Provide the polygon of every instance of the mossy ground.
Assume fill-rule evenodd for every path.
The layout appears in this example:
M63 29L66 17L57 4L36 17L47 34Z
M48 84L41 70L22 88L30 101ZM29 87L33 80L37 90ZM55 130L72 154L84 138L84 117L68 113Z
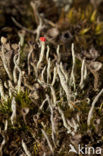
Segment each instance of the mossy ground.
M46 36L46 43L50 48L49 57L51 62L50 71L50 76L48 79L48 72L47 51L48 47L45 48L45 54L40 69L36 71L35 66L39 59L41 49L39 40L36 40L36 33L33 32L38 26L37 18L33 9L28 1L20 1L9 2L9 0L5 3L1 0L0 11L2 15L0 18L0 29L1 27L0 37L4 36L7 40L5 47L5 53L13 53L13 57L20 52L20 59L19 66L22 73L21 88L19 92L17 87L18 85L16 81L10 80L13 87L10 86L8 74L6 73L1 58L0 61L0 70L2 74L0 74L0 79L3 85L4 93L8 97L6 101L0 93L0 143L2 144L3 139L5 136L5 144L1 150L1 155L6 156L23 156L27 155L22 145L22 140L24 141L31 156L43 156L43 154L50 156L54 154L54 156L70 156L74 153L69 153L69 144L72 144L77 149L78 144L103 148L103 94L96 102L90 127L87 123L88 114L94 99L103 87L103 66L99 70L90 68L91 62L95 63L96 61L103 65L103 12L101 8L103 5L102 1L95 6L96 1L84 0L86 1L75 0L71 3L69 11L65 11L65 6L60 7L53 1L45 0L38 5L38 11L41 15L44 28L40 31L40 36ZM53 141L52 134L51 111L48 100L45 101L42 110L40 107L44 100L48 97L52 104L54 101L53 92L50 85L53 79L54 69L60 62L62 62L63 68L68 77L67 85L71 91L74 99L72 99L73 111L68 105L67 97L60 82L59 74L56 75L56 80L53 86L52 86L55 92L57 105L53 108L53 117L56 131L55 136L55 142ZM58 110L58 106L62 110L66 120L71 122L75 121L78 127L74 134L68 133L66 128L64 125L63 120ZM71 44L74 43L75 59L75 68L74 72L76 89L74 89L73 83L69 84L70 77L73 63L71 49ZM87 75L83 88L80 88L81 71L83 58L86 61ZM11 106L13 97L15 97L16 107L16 119L13 125L11 122L12 111ZM46 133L53 148L54 153L50 150L47 141L42 132L43 129ZM12 57L6 56L11 62L10 69L12 73L15 66ZM59 44L60 46L60 53L61 57L59 63L56 51ZM54 29L59 32L56 37L55 32L51 38L49 31ZM44 71L44 79L45 85L37 81L39 80L43 80L43 69ZM15 18L20 25L13 21L11 17ZM19 80L19 70L15 72ZM5 131L5 122L9 123ZM32 52L28 62L28 57L31 50ZM75 127L70 127L73 132ZM0 48L0 54L2 47L2 42ZM7 10L3 9L6 5ZM14 10L10 9L13 5ZM22 36L24 40L22 43ZM66 38L64 37L66 32ZM8 49L8 43L10 47Z

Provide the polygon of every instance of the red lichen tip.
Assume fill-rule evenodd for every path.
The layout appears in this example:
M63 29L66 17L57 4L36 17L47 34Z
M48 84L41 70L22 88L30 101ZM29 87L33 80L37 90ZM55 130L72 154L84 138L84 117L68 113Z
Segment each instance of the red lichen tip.
M46 38L44 37L40 37L40 41L43 42L47 41L46 40Z

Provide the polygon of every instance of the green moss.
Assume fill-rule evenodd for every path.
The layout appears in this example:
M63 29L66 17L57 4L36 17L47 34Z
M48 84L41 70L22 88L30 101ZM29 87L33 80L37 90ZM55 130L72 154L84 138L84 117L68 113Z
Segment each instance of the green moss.
M29 107L30 109L31 102L30 98L29 98L27 90L24 92L20 92L20 93L16 95L15 100L16 98L17 106L18 104L21 108L25 107Z
M38 155L39 148L40 144L39 143L35 143L33 147L35 155L35 156Z
M51 127L50 127L46 129L46 133L49 137L50 135L51 137L52 131Z
M7 98L9 99L6 101L2 101L0 104L0 111L4 114L10 114L11 112L11 98Z
M85 9L83 9L79 7L78 8L72 7L69 12L68 12L66 16L68 20L70 29L73 30L74 34L74 39L75 45L79 45L81 47L85 49L88 49L90 45L94 44L94 41L96 41L96 45L94 45L98 48L103 45L103 41L102 43L103 37L103 21L98 21L98 17L99 15L98 10L94 9L92 5L88 4L90 5L87 5ZM78 32L77 30L78 28Z

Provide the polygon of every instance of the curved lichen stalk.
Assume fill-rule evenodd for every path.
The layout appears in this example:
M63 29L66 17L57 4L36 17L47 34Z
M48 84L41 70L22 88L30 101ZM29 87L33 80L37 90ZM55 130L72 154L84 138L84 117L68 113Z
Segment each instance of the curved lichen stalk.
M9 79L12 80L13 78L13 77L9 68L7 65L7 63L5 55L5 48L3 44L2 45L1 49L2 53L2 57L1 57L3 64L5 70L8 75Z
M70 103L72 95L70 89L68 87L64 74L62 73L60 65L57 65L57 72L59 76L61 85L66 94L67 99L68 103L68 105L69 105L72 110L73 108L73 107L71 103Z

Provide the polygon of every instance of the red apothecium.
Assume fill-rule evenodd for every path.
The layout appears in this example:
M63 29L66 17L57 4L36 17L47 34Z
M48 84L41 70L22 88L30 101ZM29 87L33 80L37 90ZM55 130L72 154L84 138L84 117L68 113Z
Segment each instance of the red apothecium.
M46 40L46 38L44 37L40 37L40 41L43 42L47 41Z

